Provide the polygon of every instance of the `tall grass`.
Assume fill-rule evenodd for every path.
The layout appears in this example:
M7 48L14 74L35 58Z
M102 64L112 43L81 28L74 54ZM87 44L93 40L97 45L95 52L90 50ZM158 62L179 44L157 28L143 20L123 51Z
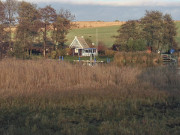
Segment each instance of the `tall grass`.
M146 52L118 52L120 53L116 53L114 57L114 63L118 66L136 66L147 67L158 66L162 64L162 59L160 55L155 53L151 53L149 54Z
M180 77L174 69L170 67L148 68L145 69L132 67L120 67L113 65L106 65L90 67L77 64L72 65L72 64L60 62L53 60L19 60L5 59L0 62L0 134L65 134L70 135L75 134L79 135L92 134L125 134L123 135L132 134L138 135L145 134L150 135L163 134L179 134L180 124L180 100L179 96L180 82Z
M70 90L78 88L83 89L91 88L96 89L103 88L111 86L116 87L120 86L125 87L128 85L133 85L137 81L136 77L140 72L140 70L136 68L120 68L113 66L96 66L94 67L84 66L77 64L61 63L57 61L51 60L26 61L20 60L13 60L7 59L9 60L4 60L0 62L0 67L1 71L0 78L0 86L1 90L21 91L26 91L25 92L29 91L46 90L46 89L51 90Z

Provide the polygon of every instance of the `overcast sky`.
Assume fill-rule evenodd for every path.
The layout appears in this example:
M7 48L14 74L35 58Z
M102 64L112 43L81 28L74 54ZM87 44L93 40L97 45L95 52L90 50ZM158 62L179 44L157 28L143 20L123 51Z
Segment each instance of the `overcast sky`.
M173 19L178 20L180 20L180 0L24 0L27 1L32 2L37 4L38 6L42 7L46 5L52 5L57 11L61 9L62 8L70 10L73 14L75 14L77 22L78 21L95 21L99 20L106 21L112 21L117 20L124 21L141 18L145 13L145 10L158 10L164 13L168 13L172 15Z

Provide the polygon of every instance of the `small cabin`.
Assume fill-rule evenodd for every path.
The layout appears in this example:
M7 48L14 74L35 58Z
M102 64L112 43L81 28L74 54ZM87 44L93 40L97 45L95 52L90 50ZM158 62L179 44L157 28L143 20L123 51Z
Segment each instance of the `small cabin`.
M70 48L72 49L73 55L84 56L89 56L94 55L92 56L97 56L98 54L97 48L90 48L86 42L84 38L85 37L79 37L75 36L74 40L72 42L69 47Z

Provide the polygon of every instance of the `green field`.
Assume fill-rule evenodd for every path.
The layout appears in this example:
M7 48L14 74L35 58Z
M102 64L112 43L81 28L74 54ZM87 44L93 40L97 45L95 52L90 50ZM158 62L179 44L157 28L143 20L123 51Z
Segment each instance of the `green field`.
M106 44L105 45L109 47L112 46L115 40L112 36L117 35L117 30L121 27L119 26L112 26L108 27L104 27L92 28L87 28L75 29L71 30L67 36L68 41L67 44L69 45L71 43L75 36L84 36L84 38L88 38L92 40L92 42L96 43L97 39L96 41L96 36L98 37L98 41L102 41ZM177 34L178 32L176 39L178 41L179 47L180 45L180 22L176 22L177 28Z
M68 41L67 44L69 45L71 43L75 36L84 36L84 38L88 38L92 40L92 42L96 43L96 36L98 37L98 41L102 41L104 42L106 46L110 47L114 43L115 39L111 37L117 34L117 30L118 30L120 26L111 26L109 27L105 27L91 28L87 28L75 29L71 30L69 34L67 36Z

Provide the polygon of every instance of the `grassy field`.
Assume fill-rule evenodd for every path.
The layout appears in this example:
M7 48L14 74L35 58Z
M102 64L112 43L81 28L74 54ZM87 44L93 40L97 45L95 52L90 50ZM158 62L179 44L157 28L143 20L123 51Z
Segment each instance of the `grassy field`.
M66 63L60 63L54 60L23 60L5 59L0 62L0 67L1 71L0 76L0 134L5 135L33 135L31 134L40 135L38 134L47 135L53 134L57 135L61 134L66 135L143 135L180 135L180 77L173 67L161 67L141 69L142 68L122 67L120 68L112 64L92 67Z
M110 27L106 27L90 28L85 28L75 29L71 30L69 34L67 36L68 41L67 44L70 44L76 35L77 36L84 36L84 38L88 38L91 39L96 45L96 34L98 38L98 41L102 41L104 42L106 46L110 47L114 43L115 39L111 37L117 34L117 30L118 30L120 26L108 26ZM97 35L96 33L97 30Z
M70 32L67 36L68 41L67 44L69 45L72 41L74 38L74 36L85 36L83 37L91 39L95 44L97 40L96 39L96 30L98 34L98 41L102 41L104 42L106 46L111 47L113 44L115 40L112 36L117 35L117 30L121 27L119 26L107 26L109 27L104 27L90 28L86 28L74 29L70 31ZM177 31L178 35L177 35L176 39L180 47L180 22L176 22L177 27Z

